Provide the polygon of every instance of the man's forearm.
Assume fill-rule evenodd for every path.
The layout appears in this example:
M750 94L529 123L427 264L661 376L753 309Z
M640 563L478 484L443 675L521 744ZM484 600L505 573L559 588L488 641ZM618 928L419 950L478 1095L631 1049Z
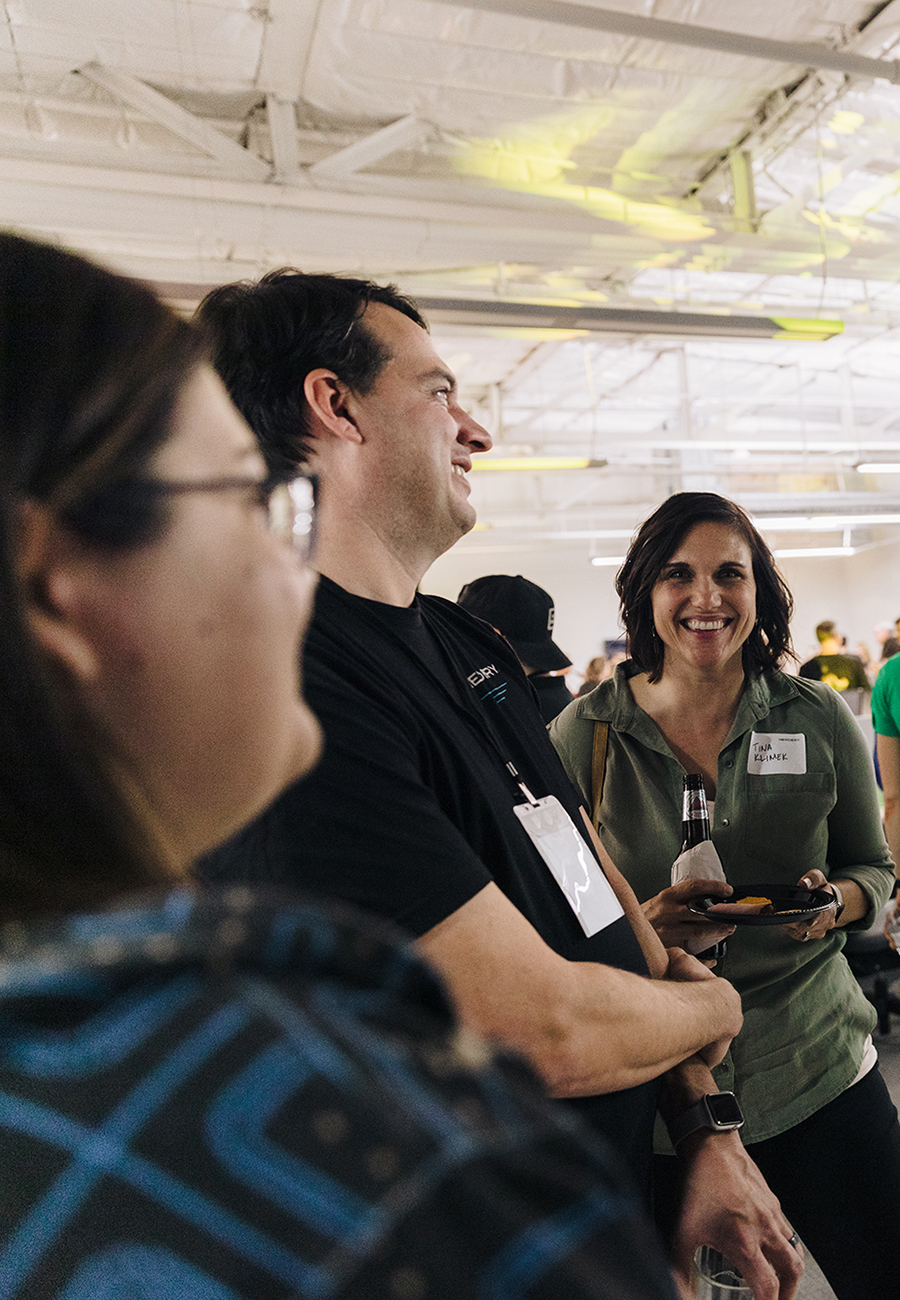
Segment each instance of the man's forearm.
M571 962L553 951L493 882L418 940L418 951L437 968L447 984L462 1020L483 1035L525 1055L556 1096L590 1095L623 1089L650 1080L693 1053L718 1043L718 1056L741 1025L740 999L730 984L716 977L684 952L669 957L670 980L652 979L595 962Z
M574 1096L620 1090L657 1077L715 1043L721 1044L716 1061L739 1029L742 1021L739 997L728 982L715 978L694 982L650 981L605 967L585 965L572 971L582 984L582 1003L573 1016L563 1049L554 1051L551 1040L533 1057L551 1092L558 1096Z

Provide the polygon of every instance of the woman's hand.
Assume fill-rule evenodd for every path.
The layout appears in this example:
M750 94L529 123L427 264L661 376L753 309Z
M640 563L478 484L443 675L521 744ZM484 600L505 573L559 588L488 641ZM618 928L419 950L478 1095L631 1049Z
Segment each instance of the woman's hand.
M734 932L735 926L706 919L688 910L687 904L690 899L705 896L714 896L724 901L734 891L726 882L714 879L687 878L662 891L642 905L643 912L660 937L666 948L678 947L695 954L703 951Z
M897 925L900 920L900 894L898 894L891 905L889 905L886 912L883 932L891 947L896 951L900 951L897 941L897 935L892 931L892 927Z
M783 926L784 932L799 942L807 942L823 939L829 931L835 928L838 903L836 896L833 905L813 918ZM814 869L807 872L798 882L799 887L812 890L827 888L829 881L820 870Z

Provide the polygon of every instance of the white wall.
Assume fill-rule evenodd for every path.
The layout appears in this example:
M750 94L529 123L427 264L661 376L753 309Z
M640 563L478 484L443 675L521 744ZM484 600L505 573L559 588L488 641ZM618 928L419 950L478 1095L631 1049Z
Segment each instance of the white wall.
M795 648L803 661L815 652L814 625L826 618L832 618L847 638L848 649L855 652L858 642L864 642L876 658L879 652L874 637L874 626L879 623L892 623L900 613L900 541L852 556L835 559L783 560L780 565L794 595L795 611L792 630Z
M569 547L555 543L527 550L489 551L473 540L471 549L465 541L435 563L422 584L423 590L455 600L463 584L483 575L497 573L520 574L548 590L556 602L556 642L573 661L572 685L576 684L588 660L602 651L603 641L620 635L617 599L614 588L615 569L590 565L583 545ZM795 615L792 626L795 647L801 662L815 652L814 626L823 619L832 618L848 638L848 648L854 652L858 641L864 641L877 658L878 651L873 633L874 624L893 621L900 612L900 539L896 542L848 558L784 560L779 564L795 598Z

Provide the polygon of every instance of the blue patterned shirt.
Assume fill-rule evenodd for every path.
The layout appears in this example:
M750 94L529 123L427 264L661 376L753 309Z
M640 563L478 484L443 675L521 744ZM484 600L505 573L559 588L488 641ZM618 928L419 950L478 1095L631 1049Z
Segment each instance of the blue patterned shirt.
M130 907L26 930L9 924L0 933L0 1298L12 1300L494 1300L606 1297L610 1300L673 1300L676 1295L648 1224L608 1150L545 1099L520 1063L494 1055L456 1030L437 982L384 927L320 905L234 887L200 893L184 888Z

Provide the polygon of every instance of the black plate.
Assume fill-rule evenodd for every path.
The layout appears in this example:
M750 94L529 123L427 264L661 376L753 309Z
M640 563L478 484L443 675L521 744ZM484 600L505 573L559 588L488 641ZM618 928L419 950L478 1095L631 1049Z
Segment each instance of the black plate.
M805 921L816 916L834 904L835 900L830 891L777 884L758 884L735 886L732 894L726 900L701 894L687 902L688 910L698 915L735 925L782 925ZM722 914L714 910L715 904L725 902L739 902L746 897L765 897L771 900L775 911L770 913L741 915Z

